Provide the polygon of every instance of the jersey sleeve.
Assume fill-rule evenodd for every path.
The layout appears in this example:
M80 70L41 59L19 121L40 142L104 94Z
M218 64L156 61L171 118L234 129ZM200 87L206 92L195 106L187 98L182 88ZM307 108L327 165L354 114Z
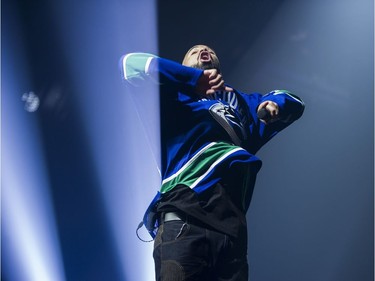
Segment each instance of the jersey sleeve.
M261 138L263 143L268 141L275 136L275 135L301 117L304 111L305 105L303 101L300 98L286 90L274 90L262 96L261 97L258 105L265 101L273 101L278 105L279 109L279 114L280 118L276 121L270 123L266 125L258 119L259 128L259 134Z
M167 85L181 91L190 91L194 89L200 76L202 75L203 71L198 69L184 66L176 62L156 56L152 54L144 53L129 53L121 58L120 63L122 78L133 86L142 86L143 82L150 81L163 85Z
M290 123L298 119L302 116L305 106L304 102L297 96L286 90L274 90L267 94L263 95L260 102L269 101L273 101L278 105L279 109L280 121L286 123Z
M125 81L134 86L141 86L144 81L152 80L156 83L158 82L157 77L153 77L149 75L149 67L151 62L156 56L152 54L144 53L130 53L120 58L120 69L122 77Z
M300 98L286 90L275 90L263 95L258 93L246 94L242 94L249 108L249 113L253 121L250 125L250 129L252 137L251 142L248 147L250 152L255 153L266 143L285 128L301 117L304 111L305 105L303 101ZM257 110L259 105L265 101L272 101L278 104L279 108L279 119L271 123L265 124L257 117Z

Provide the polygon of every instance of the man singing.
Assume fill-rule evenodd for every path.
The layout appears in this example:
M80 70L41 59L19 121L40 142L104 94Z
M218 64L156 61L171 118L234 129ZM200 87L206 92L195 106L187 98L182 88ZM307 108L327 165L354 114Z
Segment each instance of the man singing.
M139 86L148 81L159 82L161 91L162 180L160 189L146 212L143 222L154 239L154 253L156 280L182 281L195 280L213 281L218 280L248 280L247 244L247 232L246 213L249 207L257 174L261 166L261 161L255 154L266 143L278 133L300 117L304 110L304 104L300 98L285 90L274 90L264 95L256 93L250 94L242 93L224 82L218 57L213 49L205 45L197 45L189 49L184 58L182 64L150 54L142 53L130 53L121 58L123 78L132 85Z

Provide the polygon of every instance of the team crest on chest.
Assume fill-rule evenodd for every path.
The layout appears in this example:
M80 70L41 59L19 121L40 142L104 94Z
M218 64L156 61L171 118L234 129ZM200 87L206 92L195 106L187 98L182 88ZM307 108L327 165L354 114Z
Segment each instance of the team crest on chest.
M228 105L221 102L217 102L210 107L209 111L213 118L224 128L231 138L234 144L240 146L242 142L245 138L245 132L244 127L238 115L232 107Z

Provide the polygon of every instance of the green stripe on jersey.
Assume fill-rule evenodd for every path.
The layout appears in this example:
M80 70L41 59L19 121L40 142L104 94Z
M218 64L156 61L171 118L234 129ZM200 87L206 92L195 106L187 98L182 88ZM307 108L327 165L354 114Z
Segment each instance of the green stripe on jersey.
M193 189L195 187L214 169L228 157L232 154L240 150L245 150L242 148L228 143L220 142L218 143L211 143L202 149L190 160L177 172L163 181L160 192L164 193L171 190L176 186L180 184L186 185Z

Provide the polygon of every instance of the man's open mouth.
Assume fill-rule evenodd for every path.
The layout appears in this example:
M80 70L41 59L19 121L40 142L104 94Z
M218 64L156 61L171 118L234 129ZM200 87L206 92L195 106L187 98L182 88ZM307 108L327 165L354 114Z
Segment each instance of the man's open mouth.
M211 58L209 52L206 51L202 51L200 55L200 61L203 62L210 62L211 60Z

